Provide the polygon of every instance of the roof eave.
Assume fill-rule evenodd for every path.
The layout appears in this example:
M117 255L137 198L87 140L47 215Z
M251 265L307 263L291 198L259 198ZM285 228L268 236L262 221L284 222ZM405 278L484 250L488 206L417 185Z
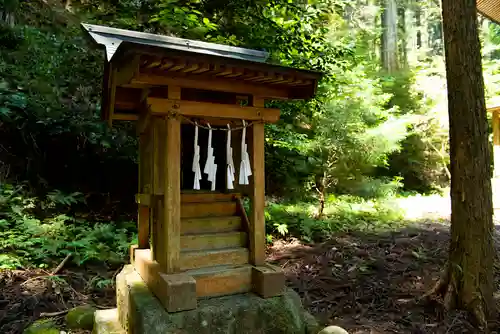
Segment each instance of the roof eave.
M265 63L269 55L267 52L206 42L200 41L190 40L174 37L139 32L121 29L82 23L83 28L97 44L103 45L106 48L107 58L110 62L118 48L123 42L127 42L139 45L143 45L188 52L249 61L253 61L261 63Z

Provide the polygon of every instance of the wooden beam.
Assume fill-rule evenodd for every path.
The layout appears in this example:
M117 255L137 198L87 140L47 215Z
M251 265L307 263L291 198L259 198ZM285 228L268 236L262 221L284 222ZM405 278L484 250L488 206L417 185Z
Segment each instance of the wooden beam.
M226 267L211 269L192 270L187 272L187 274L192 276L196 281L196 292L198 297L214 297L235 294L248 292L252 290L252 278L253 268L249 265L239 265L241 266Z
M167 70L173 66L174 64L175 63L171 60L165 59L166 60L162 61L159 67L162 70Z
M244 231L248 232L249 233L251 232L250 223L250 221L247 215L243 202L241 198L237 198L236 200L237 206L237 212L241 217L241 218L243 225Z
M117 87L123 84L129 83L132 78L136 76L139 71L140 55L135 55L122 60L121 59L119 63L114 65L114 68L116 68L116 79L115 83Z
M230 202L220 201L209 203L210 202L198 203L186 203L182 204L181 215L182 218L190 218L212 216L233 216L236 212L236 202Z
M174 72L185 68L187 65L186 61L182 59L181 58L180 62L179 62L175 64L170 68L168 69L169 73L170 71Z
M181 203L188 203L192 202L193 203L208 202L223 201L230 202L237 198L241 197L241 194L235 193L228 193L206 192L201 192L196 191L191 193L189 191L181 193Z
M242 219L237 216L227 216L225 217L217 216L215 217L189 218L181 219L181 235L203 234L212 233L221 233L239 231L242 229Z
M185 270L209 267L213 266L232 265L241 265L248 264L249 256L249 252L247 248L240 247L238 248L232 248L216 250L192 251L181 253L181 270Z
M256 266L252 268L252 281L253 291L259 295L264 298L268 298L278 296L283 294L285 287L285 278L283 270L279 267L267 264L263 266Z
M149 97L147 102L153 114L168 114L174 112L186 116L211 117L233 119L243 119L251 121L256 121L275 122L279 120L280 111L279 109L259 107L245 107L236 105L216 104L212 103L178 100L176 101L171 99L155 98Z
M487 108L487 112L491 113L495 113L500 111L500 106L495 106L497 107L493 107Z
M181 247L182 251L208 250L215 249L219 249L243 247L247 247L247 233L238 231L233 231L229 232L219 233L197 234L185 235L181 237Z
M493 111L492 117L492 121L493 139L493 144L496 145L500 145L500 127L499 129L500 116L498 111Z
M205 63L201 63L199 68L192 72L194 74L198 74L208 72L210 69L210 65Z
M177 85L186 88L206 89L210 90L246 94L254 94L263 96L268 98L281 99L286 99L290 97L287 89L275 87L269 87L238 81L234 79L200 78L189 78L185 76L175 75L167 77L158 75L141 73L131 80L130 83L133 87L137 87L137 85L149 85L153 86L158 85L166 85L164 86Z
M138 249L149 249L149 239L150 221L149 223L150 213L149 206L141 205L139 203L138 208Z
M181 273L170 275L166 275L162 272L162 268L160 264L152 259L150 249L136 249L134 259L134 268L146 283L148 287L158 299L168 312L175 312L194 309L197 307L196 288L196 281L192 276Z
M250 216L250 263L256 266L261 266L265 264L265 202L265 197L264 152L265 136L263 123L255 123L252 128L252 141L250 146L252 150L251 155L251 165L253 169L253 175L250 193L252 202ZM264 107L264 99L254 97L254 106L259 107Z
M178 272L180 267L179 259L180 255L181 209L181 188L180 184L181 172L181 135L180 120L175 118L166 118L166 144L164 158L165 185L164 188L164 219L163 232L161 236L166 247L166 262L161 264L167 274ZM175 100L180 98L180 87L176 86L168 86L168 93L169 99Z
M145 206L151 206L152 203L150 194L143 193L139 193L135 195L136 201L136 203ZM141 188L144 187L144 183L146 182L141 182ZM141 181L142 181L142 176L140 180ZM144 189L139 189L142 190ZM142 155L141 156L142 158Z
M112 116L112 120L127 121L136 121L139 119L139 115L135 114L121 113L114 113Z
M115 106L116 88L116 70L112 65L111 68L111 75L109 85L109 97L108 104L109 102L108 111L108 124L111 128L114 115Z

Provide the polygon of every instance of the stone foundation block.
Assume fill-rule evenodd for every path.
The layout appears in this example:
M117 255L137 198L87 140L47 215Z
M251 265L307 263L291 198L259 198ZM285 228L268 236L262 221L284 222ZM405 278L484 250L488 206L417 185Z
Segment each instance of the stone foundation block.
M127 265L117 277L117 299L119 319L122 325L129 334L252 334L315 334L319 332L320 328L314 318L303 309L299 296L291 289L285 290L281 296L264 299L252 293L243 294L198 300L198 305L196 309L182 312L168 313L159 301L149 290L139 274L134 270L133 266Z
M110 309L108 310L99 310L95 312L95 321L93 330L93 334L126 334L126 333L120 324L118 316L118 309Z

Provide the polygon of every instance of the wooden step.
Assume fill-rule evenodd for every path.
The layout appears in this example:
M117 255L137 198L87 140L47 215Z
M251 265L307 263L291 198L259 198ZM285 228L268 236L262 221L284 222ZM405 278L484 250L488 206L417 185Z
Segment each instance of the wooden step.
M252 266L247 264L248 265L234 266L219 266L190 270L185 273L192 276L196 279L196 289L197 297L212 297L235 294L249 292L252 288Z
M220 216L231 216L235 215L237 211L236 202L228 202L223 201L219 202L195 203L183 203L181 206L181 218L209 217Z
M193 192L188 191L184 191L181 195L181 203L196 203L205 202L228 201L233 201L235 197L241 197L240 193L227 193L207 192L191 191Z
M232 248L243 247L247 246L247 233L243 232L228 232L224 233L198 234L194 234L181 236L181 250L191 251L192 250L204 250L217 249Z
M180 258L180 269L185 270L216 266L221 265L241 265L249 263L249 251L247 248L240 247L236 248L216 250L196 251L181 251Z
M228 216L226 217L216 217L194 218L188 218L182 219L181 224L181 234L183 235L203 233L212 233L225 232L238 231L242 230L242 222L240 216Z

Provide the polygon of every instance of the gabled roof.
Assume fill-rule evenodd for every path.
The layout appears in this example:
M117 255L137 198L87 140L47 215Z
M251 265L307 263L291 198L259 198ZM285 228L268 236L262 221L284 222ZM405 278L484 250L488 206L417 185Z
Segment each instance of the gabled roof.
M266 52L243 48L205 42L140 32L82 23L82 26L96 42L106 48L107 60L110 61L122 43L129 43L175 50L228 58L264 63L268 57L268 53Z
M293 68L267 63L268 53L262 51L140 32L82 23L83 28L96 44L105 48L107 57L105 67L103 87L102 116L106 119L112 118L115 110L136 113L145 90L165 91L166 86L178 86L182 89L194 89L256 96L269 99L306 99L314 96L322 73L314 71Z
M497 23L500 23L500 0L477 0L477 8L480 13L489 19Z

